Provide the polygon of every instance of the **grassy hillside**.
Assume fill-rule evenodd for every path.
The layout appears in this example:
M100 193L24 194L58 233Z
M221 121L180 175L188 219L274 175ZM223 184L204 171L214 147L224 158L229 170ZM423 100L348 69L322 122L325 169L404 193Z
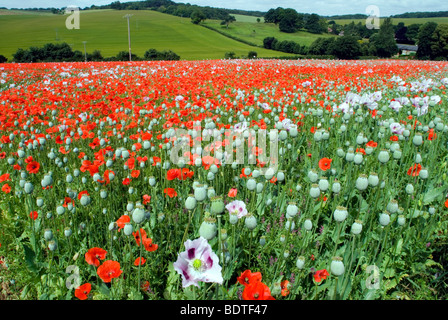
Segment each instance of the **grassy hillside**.
M209 59L219 59L224 57L225 52L232 51L238 56L247 55L249 51L253 50L257 52L259 56L267 57L288 55L280 52L250 46L231 39L205 28L191 23L189 18L182 18L151 11L133 11L95 10L95 11L80 11L80 29L66 29L65 22L68 15L19 14L15 12L8 14L0 14L0 53L10 59L19 48L39 47L47 43L65 42L71 45L73 50L84 51L83 41L87 41L86 46L87 53L99 49L104 57L116 55L119 51L128 50L127 21L122 17L128 13L133 15L130 20L132 52L142 57L145 51L151 48L159 50L171 50L180 55L182 60Z
M203 23L208 26L209 26L235 37L257 45L263 45L263 39L267 37L274 37L281 41L284 40L289 40L294 41L303 45L308 46L316 39L320 37L332 37L335 35L324 34L318 35L309 33L304 31L300 31L293 33L289 33L279 32L279 26L271 23L257 22L255 17L251 17L252 21L248 18L243 18L244 16L236 17L236 21L231 23L228 27L220 25L221 21L213 20L207 20Z
M418 24L423 24L426 22L430 21L435 22L439 24L448 24L448 17L435 17L431 18L392 18L392 20L393 24L397 24L402 21L405 25ZM337 19L333 20L338 24L343 25L351 23L353 21L357 24L358 22L365 23L365 19L345 19L335 20ZM381 22L384 19L380 19L380 24Z

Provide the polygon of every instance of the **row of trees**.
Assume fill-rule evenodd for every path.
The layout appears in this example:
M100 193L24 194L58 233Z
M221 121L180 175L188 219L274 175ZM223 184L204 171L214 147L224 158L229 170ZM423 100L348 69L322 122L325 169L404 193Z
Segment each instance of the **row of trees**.
M316 14L308 14L298 13L295 9L279 7L275 9L270 9L264 16L265 23L273 23L279 26L279 30L283 32L292 33L302 29L312 33L319 34L327 31L327 25L325 20Z
M417 38L418 47L417 54L417 58L420 59L443 60L447 60L448 56L448 24L438 24L434 22L427 22L420 27Z
M19 48L13 55L13 62L23 63L34 62L72 62L93 61L129 61L129 51L120 51L116 56L110 57L103 57L100 51L96 50L91 53L83 53L78 50L74 50L66 43L49 43L41 47L31 47L27 49ZM159 51L155 49L150 49L145 52L143 58L133 54L131 56L132 61L143 61L166 60L180 60L180 56L170 50Z

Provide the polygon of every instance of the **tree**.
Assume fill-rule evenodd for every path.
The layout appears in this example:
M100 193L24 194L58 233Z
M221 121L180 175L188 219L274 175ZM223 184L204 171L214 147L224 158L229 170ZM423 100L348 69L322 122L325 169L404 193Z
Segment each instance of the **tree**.
M264 16L265 23L272 23L277 24L280 22L281 18L280 19L282 12L285 10L281 7L277 7L279 8L267 10L269 11Z
M431 53L431 59L444 60L448 59L448 25L446 24L439 24L436 28L432 36Z
M376 56L384 58L388 58L397 53L398 53L398 48L394 36L394 28L392 24L392 20L390 18L386 18L381 25L378 33L374 34L370 37L370 41L372 50Z
M284 9L280 15L279 28L280 31L288 33L292 33L297 31L298 29L302 27L302 21L303 23L302 17L298 14L296 10L289 8L288 9Z
M0 63L4 63L7 62L8 59L4 56L0 54Z
M311 14L306 20L304 26L307 31L311 33L319 34L323 32L321 22L320 24L320 19L319 15L315 14Z
M263 47L267 49L274 49L277 41L279 41L274 37L265 37L263 41Z
M314 55L328 55L332 54L331 50L332 50L334 44L335 38L331 37L327 38L318 38L309 46L308 53Z
M415 44L417 40L419 29L421 25L422 24L412 24L408 26L407 27L407 28L405 36L408 40L410 43Z
M417 41L418 47L416 55L418 59L431 59L432 54L432 50L431 47L433 39L432 38L433 34L437 27L437 23L433 22L427 22L421 26L417 37Z
M232 22L236 21L235 17L231 15L227 15L227 16L221 23L221 25L224 25L225 23L226 27L227 29L229 25Z
M206 17L205 15L201 9L195 9L192 13L190 18L191 18L192 23L197 24L198 24L206 19Z
M353 59L358 59L361 54L361 46L356 37L352 36L344 36L336 38L332 46L329 51L333 55L340 59L344 59L348 60Z
M253 59L257 58L257 52L253 51L249 51L248 56L249 59Z

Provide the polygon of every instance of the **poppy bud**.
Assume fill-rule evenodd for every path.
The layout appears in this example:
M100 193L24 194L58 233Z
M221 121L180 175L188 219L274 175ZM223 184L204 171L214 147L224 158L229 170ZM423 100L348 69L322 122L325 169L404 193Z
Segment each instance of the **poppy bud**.
M353 159L354 163L358 165L362 163L363 159L363 157L362 153L357 152L354 157Z
M150 177L149 177L148 181L150 185L150 186L154 186L156 183L156 181L154 177L152 176Z
M216 197L216 192L214 188L213 187L209 187L208 189L207 187L207 197L210 199L214 197L215 195Z
M284 173L283 171L279 171L277 174L277 180L280 181L284 181L285 177Z
M264 246L266 243L266 237L265 236L261 236L260 239L260 240L259 242L261 246Z
M224 241L226 240L228 236L227 231L226 229L221 229L221 240Z
M364 174L360 174L356 181L356 187L359 191L363 191L366 190L369 184L367 176Z
M405 224L406 220L405 216L401 215L399 215L397 219L397 221L398 225L403 226Z
M55 241L53 240L49 242L48 247L50 250L51 251L55 251L57 249L57 245Z
M84 206L88 205L89 203L90 205L91 200L90 196L89 196L85 194L83 194L80 200L81 204Z
M331 273L336 276L340 276L345 273L345 268L343 262L342 263L342 258L338 257L334 257L332 260L330 267Z
M233 225L237 223L238 221L238 217L236 213L237 212L230 212L229 217L229 222Z
M387 150L384 149L380 151L378 155L378 160L382 163L384 164L388 162L390 158L390 156Z
M52 240L53 236L53 234L51 230L49 229L45 229L44 234L44 238L47 242L48 241Z
M318 184L312 184L311 188L310 189L309 194L312 198L316 199L320 196L321 192L319 188Z
M164 218L165 218L165 214L162 212L160 213L159 213L157 218L158 220L158 222L163 222Z
M308 177L312 183L315 183L318 179L318 174L316 170L312 169L308 171Z
M195 188L194 192L194 196L197 201L201 201L205 200L205 199L207 195L206 190L203 185L199 185Z
M306 219L304 223L304 228L308 231L310 231L312 228L312 221L310 219Z
M290 202L287 207L286 209L286 213L288 215L286 216L293 217L298 213L298 208L295 202Z

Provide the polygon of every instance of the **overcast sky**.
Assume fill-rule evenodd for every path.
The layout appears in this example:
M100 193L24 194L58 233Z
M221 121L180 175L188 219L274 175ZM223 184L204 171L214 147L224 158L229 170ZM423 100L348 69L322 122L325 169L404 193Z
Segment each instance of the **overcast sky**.
M283 0L277 1L261 0L187 0L185 1L174 1L178 3L187 3L222 8L252 10L257 11L266 11L272 8L280 7L287 8L293 8L302 13L316 13L322 15L331 15L361 13L366 14L366 8L370 5L375 5L378 7L380 16L388 16L407 12L428 11L448 11L448 1L432 0L328 0ZM92 4L99 5L108 4L115 0L0 0L0 7L14 8L53 7L57 8L66 7L72 5L82 8L91 6ZM121 2L129 2L126 0L121 0Z

